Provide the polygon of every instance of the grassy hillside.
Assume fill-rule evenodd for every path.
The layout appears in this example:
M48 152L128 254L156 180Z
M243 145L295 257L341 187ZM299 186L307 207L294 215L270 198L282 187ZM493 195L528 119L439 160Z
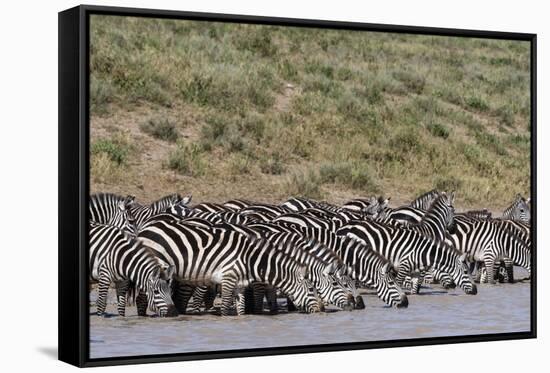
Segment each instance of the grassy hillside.
M275 202L296 194L340 202L350 197L383 194L401 202L433 187L457 190L461 206L504 207L517 192L529 194L530 97L529 92L529 44L525 42L378 33L164 20L91 16L91 62L92 190L137 194L138 198L150 200L170 192L193 193L197 200L218 201L236 197Z

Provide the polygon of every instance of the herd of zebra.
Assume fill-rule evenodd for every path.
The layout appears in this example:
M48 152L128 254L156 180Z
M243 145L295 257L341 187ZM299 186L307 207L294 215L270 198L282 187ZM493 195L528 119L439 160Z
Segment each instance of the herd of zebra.
M103 193L90 195L89 266L90 282L98 284L97 315L105 314L108 290L114 282L119 315L124 316L127 300L135 302L139 316L145 316L148 309L163 317L212 309L215 299L221 295L221 315L264 312L264 301L270 313L277 313L279 296L286 297L289 312L297 309L309 313L323 311L325 306L332 305L346 310L359 309L366 307L358 288L371 288L383 302L392 307L408 307L410 295L418 293L423 283L437 283L446 288L458 287L467 294L477 295L476 282L514 282L514 264L531 272L530 201L519 195L499 218L493 218L487 209L455 213L454 194L433 190L420 196L408 205L395 208L389 207L389 198L375 197L355 199L340 206L304 198L291 198L279 205L232 199L224 203L202 203L190 206L191 196L170 195L148 205L139 204L134 197Z

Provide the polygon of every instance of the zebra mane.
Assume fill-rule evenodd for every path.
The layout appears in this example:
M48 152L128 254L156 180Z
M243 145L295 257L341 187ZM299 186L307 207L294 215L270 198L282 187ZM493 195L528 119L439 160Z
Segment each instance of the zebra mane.
M150 207L154 209L159 207L161 208L166 206L170 206L176 204L183 199L179 193L175 193L163 197L155 201L150 204Z
M440 193L430 205L423 216L422 217L419 223L413 224L410 225L419 225L426 221L426 218L432 214L433 210L437 208L438 203L444 199L449 198L449 196L445 193Z
M422 194L414 199L409 205L409 206L419 208L423 208L426 201L427 200L431 199L439 195L440 193L438 190L434 189L431 190Z

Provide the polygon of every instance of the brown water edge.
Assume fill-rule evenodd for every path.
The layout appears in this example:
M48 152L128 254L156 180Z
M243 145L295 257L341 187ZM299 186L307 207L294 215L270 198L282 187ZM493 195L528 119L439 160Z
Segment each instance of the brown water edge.
M238 349L383 340L530 331L530 283L526 281L513 284L479 285L477 296L468 296L458 289L446 291L437 285L423 288L421 295L409 296L409 309L395 309L386 307L371 291L365 294L366 310L329 312L315 314L283 313L276 315L253 315L222 317L210 313L199 315L183 315L175 318L137 317L135 307L127 307L127 317L99 317L94 314L90 316L90 357L94 358ZM116 314L115 298L111 295L107 311L112 314ZM92 302L91 311L95 311L96 292L92 291L90 297ZM526 273L516 268L520 278Z

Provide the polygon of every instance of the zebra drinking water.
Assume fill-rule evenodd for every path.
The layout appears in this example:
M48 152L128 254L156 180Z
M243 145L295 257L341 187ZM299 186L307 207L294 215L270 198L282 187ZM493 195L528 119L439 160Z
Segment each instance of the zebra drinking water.
M134 287L136 292L141 292L149 308L163 316L174 316L178 314L171 298L171 290L169 284L172 277L174 268L161 261L149 248L145 247L139 239L131 238L119 229L113 226L90 222L90 256L89 260L90 272L90 280L98 283L97 314L101 315L105 312L107 293L111 283L115 283L119 315L125 316L126 297L129 285ZM144 315L147 310L138 308L138 314Z

